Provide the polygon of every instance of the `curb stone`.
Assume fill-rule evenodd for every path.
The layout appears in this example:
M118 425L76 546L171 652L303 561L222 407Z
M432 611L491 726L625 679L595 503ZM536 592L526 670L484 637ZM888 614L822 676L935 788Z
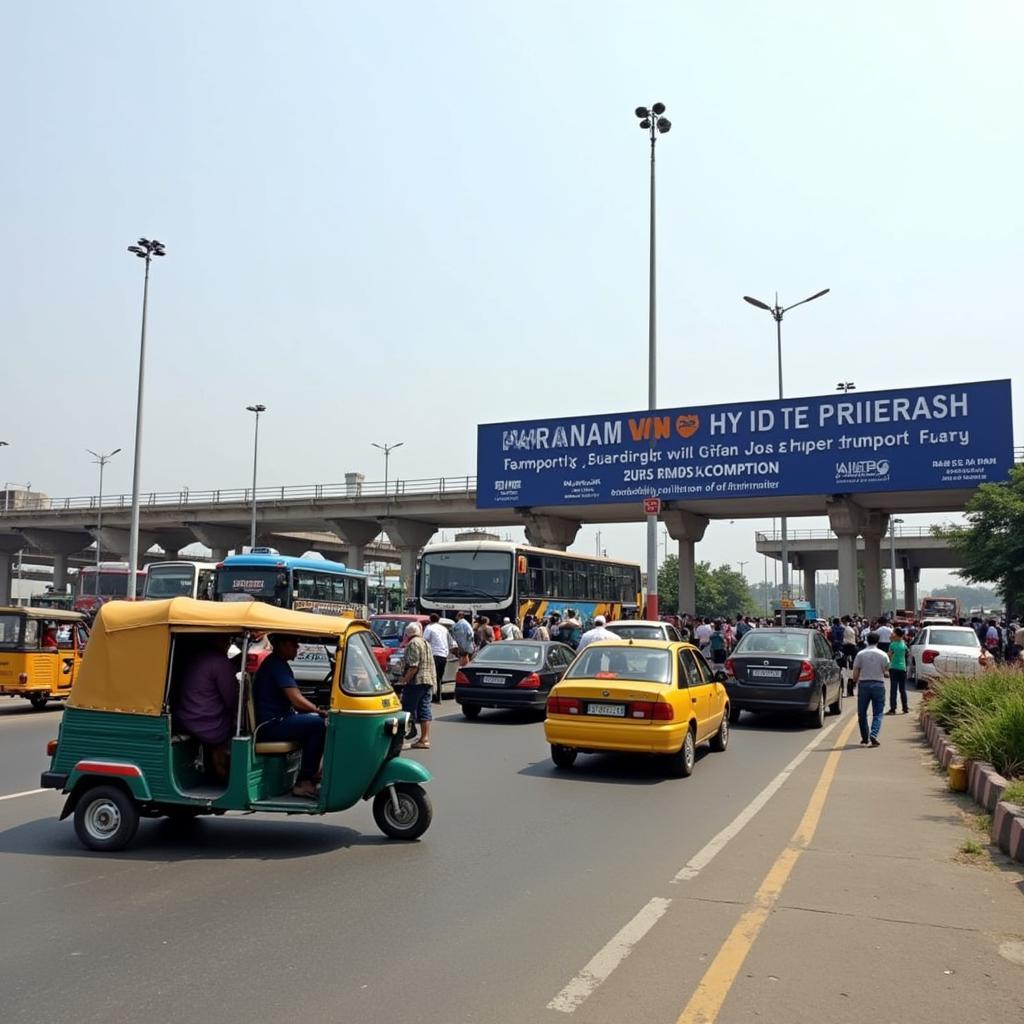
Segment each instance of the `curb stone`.
M968 791L975 802L993 815L991 835L992 843L1014 860L1024 863L1024 807L1000 800L1008 782L990 763L968 760ZM926 710L922 710L920 720L926 737L936 757L944 769L948 769L950 763L962 758L946 733Z

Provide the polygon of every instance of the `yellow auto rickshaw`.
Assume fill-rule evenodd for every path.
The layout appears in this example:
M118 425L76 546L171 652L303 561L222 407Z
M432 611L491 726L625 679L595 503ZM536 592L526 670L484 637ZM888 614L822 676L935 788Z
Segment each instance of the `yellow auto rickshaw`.
M432 777L421 764L400 756L409 719L373 654L371 631L364 620L291 611L260 602L220 603L182 597L163 601L111 602L102 606L94 623L88 650L62 719L58 739L49 743L50 765L40 784L68 794L61 818L73 814L76 833L85 847L98 851L120 850L134 837L140 817L220 815L230 811L315 815L342 810L370 799L376 823L390 839L416 840L429 826L433 810L422 784ZM315 793L300 797L293 792L302 761L301 743L260 738L261 725L255 720L248 654L253 635L265 633L323 647L330 670L311 698L325 720L321 781ZM229 660L230 643L239 651L226 677L237 680L237 692L224 707L229 735L224 745L227 763L218 774L207 755L213 752L196 736L182 730L180 710L183 697L193 683L190 665L203 652Z
M0 695L27 698L36 710L44 708L50 700L65 700L69 695L80 665L89 633L86 616L80 613L53 608L19 607L1 607L0 612Z

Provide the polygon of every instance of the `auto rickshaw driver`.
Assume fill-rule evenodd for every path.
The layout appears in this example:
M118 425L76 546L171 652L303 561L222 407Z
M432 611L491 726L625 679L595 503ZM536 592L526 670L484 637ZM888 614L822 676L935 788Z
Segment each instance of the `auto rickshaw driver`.
M256 721L256 734L261 741L294 741L302 744L302 762L296 783L292 790L294 796L315 799L326 735L325 712L319 709L301 693L289 662L297 656L299 643L295 636L277 633L271 637L272 652L263 662L253 680L253 699Z

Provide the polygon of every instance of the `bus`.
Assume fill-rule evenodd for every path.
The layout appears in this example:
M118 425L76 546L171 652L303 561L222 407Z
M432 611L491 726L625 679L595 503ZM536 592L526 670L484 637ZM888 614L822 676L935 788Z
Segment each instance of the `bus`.
M129 570L127 562L100 562L98 569L95 565L85 566L79 569L73 609L93 615L101 605L112 599L126 599L128 595ZM145 568L136 571L135 598L139 598L143 591L146 573Z
M229 556L216 566L214 599L222 601L257 600L282 607L322 614L367 618L367 573L346 567L343 563L314 558L282 556L272 549L255 549L249 553Z
M818 617L818 612L810 602L791 599L783 599L772 603L773 618L777 624L784 626L813 626Z
M562 617L572 608L586 629L599 614L610 620L637 618L639 612L641 576L638 564L502 541L463 541L430 545L422 553L416 586L416 610L424 615L436 612L443 617L453 618L458 610L487 615L492 624L500 625L504 616L522 621L527 614L539 618L558 612Z
M212 599L214 595L214 585L217 563L209 562L177 560L150 563L147 567L147 573L142 597L147 600L166 599L183 596L199 599Z
M961 616L959 599L947 597L926 597L921 600L920 616L921 620L935 618L948 618L954 623L958 623Z

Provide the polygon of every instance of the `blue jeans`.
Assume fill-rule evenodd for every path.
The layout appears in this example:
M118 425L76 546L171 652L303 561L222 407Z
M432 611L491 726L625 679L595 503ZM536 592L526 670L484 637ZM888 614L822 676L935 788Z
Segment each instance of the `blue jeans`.
M317 713L298 713L269 721L259 726L256 741L278 742L283 741L302 743L302 761L298 781L311 781L319 768L324 748L326 728L324 719Z
M884 715L886 692L885 681L871 681L859 680L857 686L857 700L858 722L862 741L878 737ZM869 732L867 717L867 712L869 704L872 709L872 718Z
M896 711L897 701L897 692L899 695L903 710L908 711L908 703L906 687L906 679L907 673L905 669L898 669L890 668L890 687L889 706L892 711Z
M427 721L432 720L431 697L432 687L426 684L409 683L405 685L402 695L402 708L410 713L414 722Z

